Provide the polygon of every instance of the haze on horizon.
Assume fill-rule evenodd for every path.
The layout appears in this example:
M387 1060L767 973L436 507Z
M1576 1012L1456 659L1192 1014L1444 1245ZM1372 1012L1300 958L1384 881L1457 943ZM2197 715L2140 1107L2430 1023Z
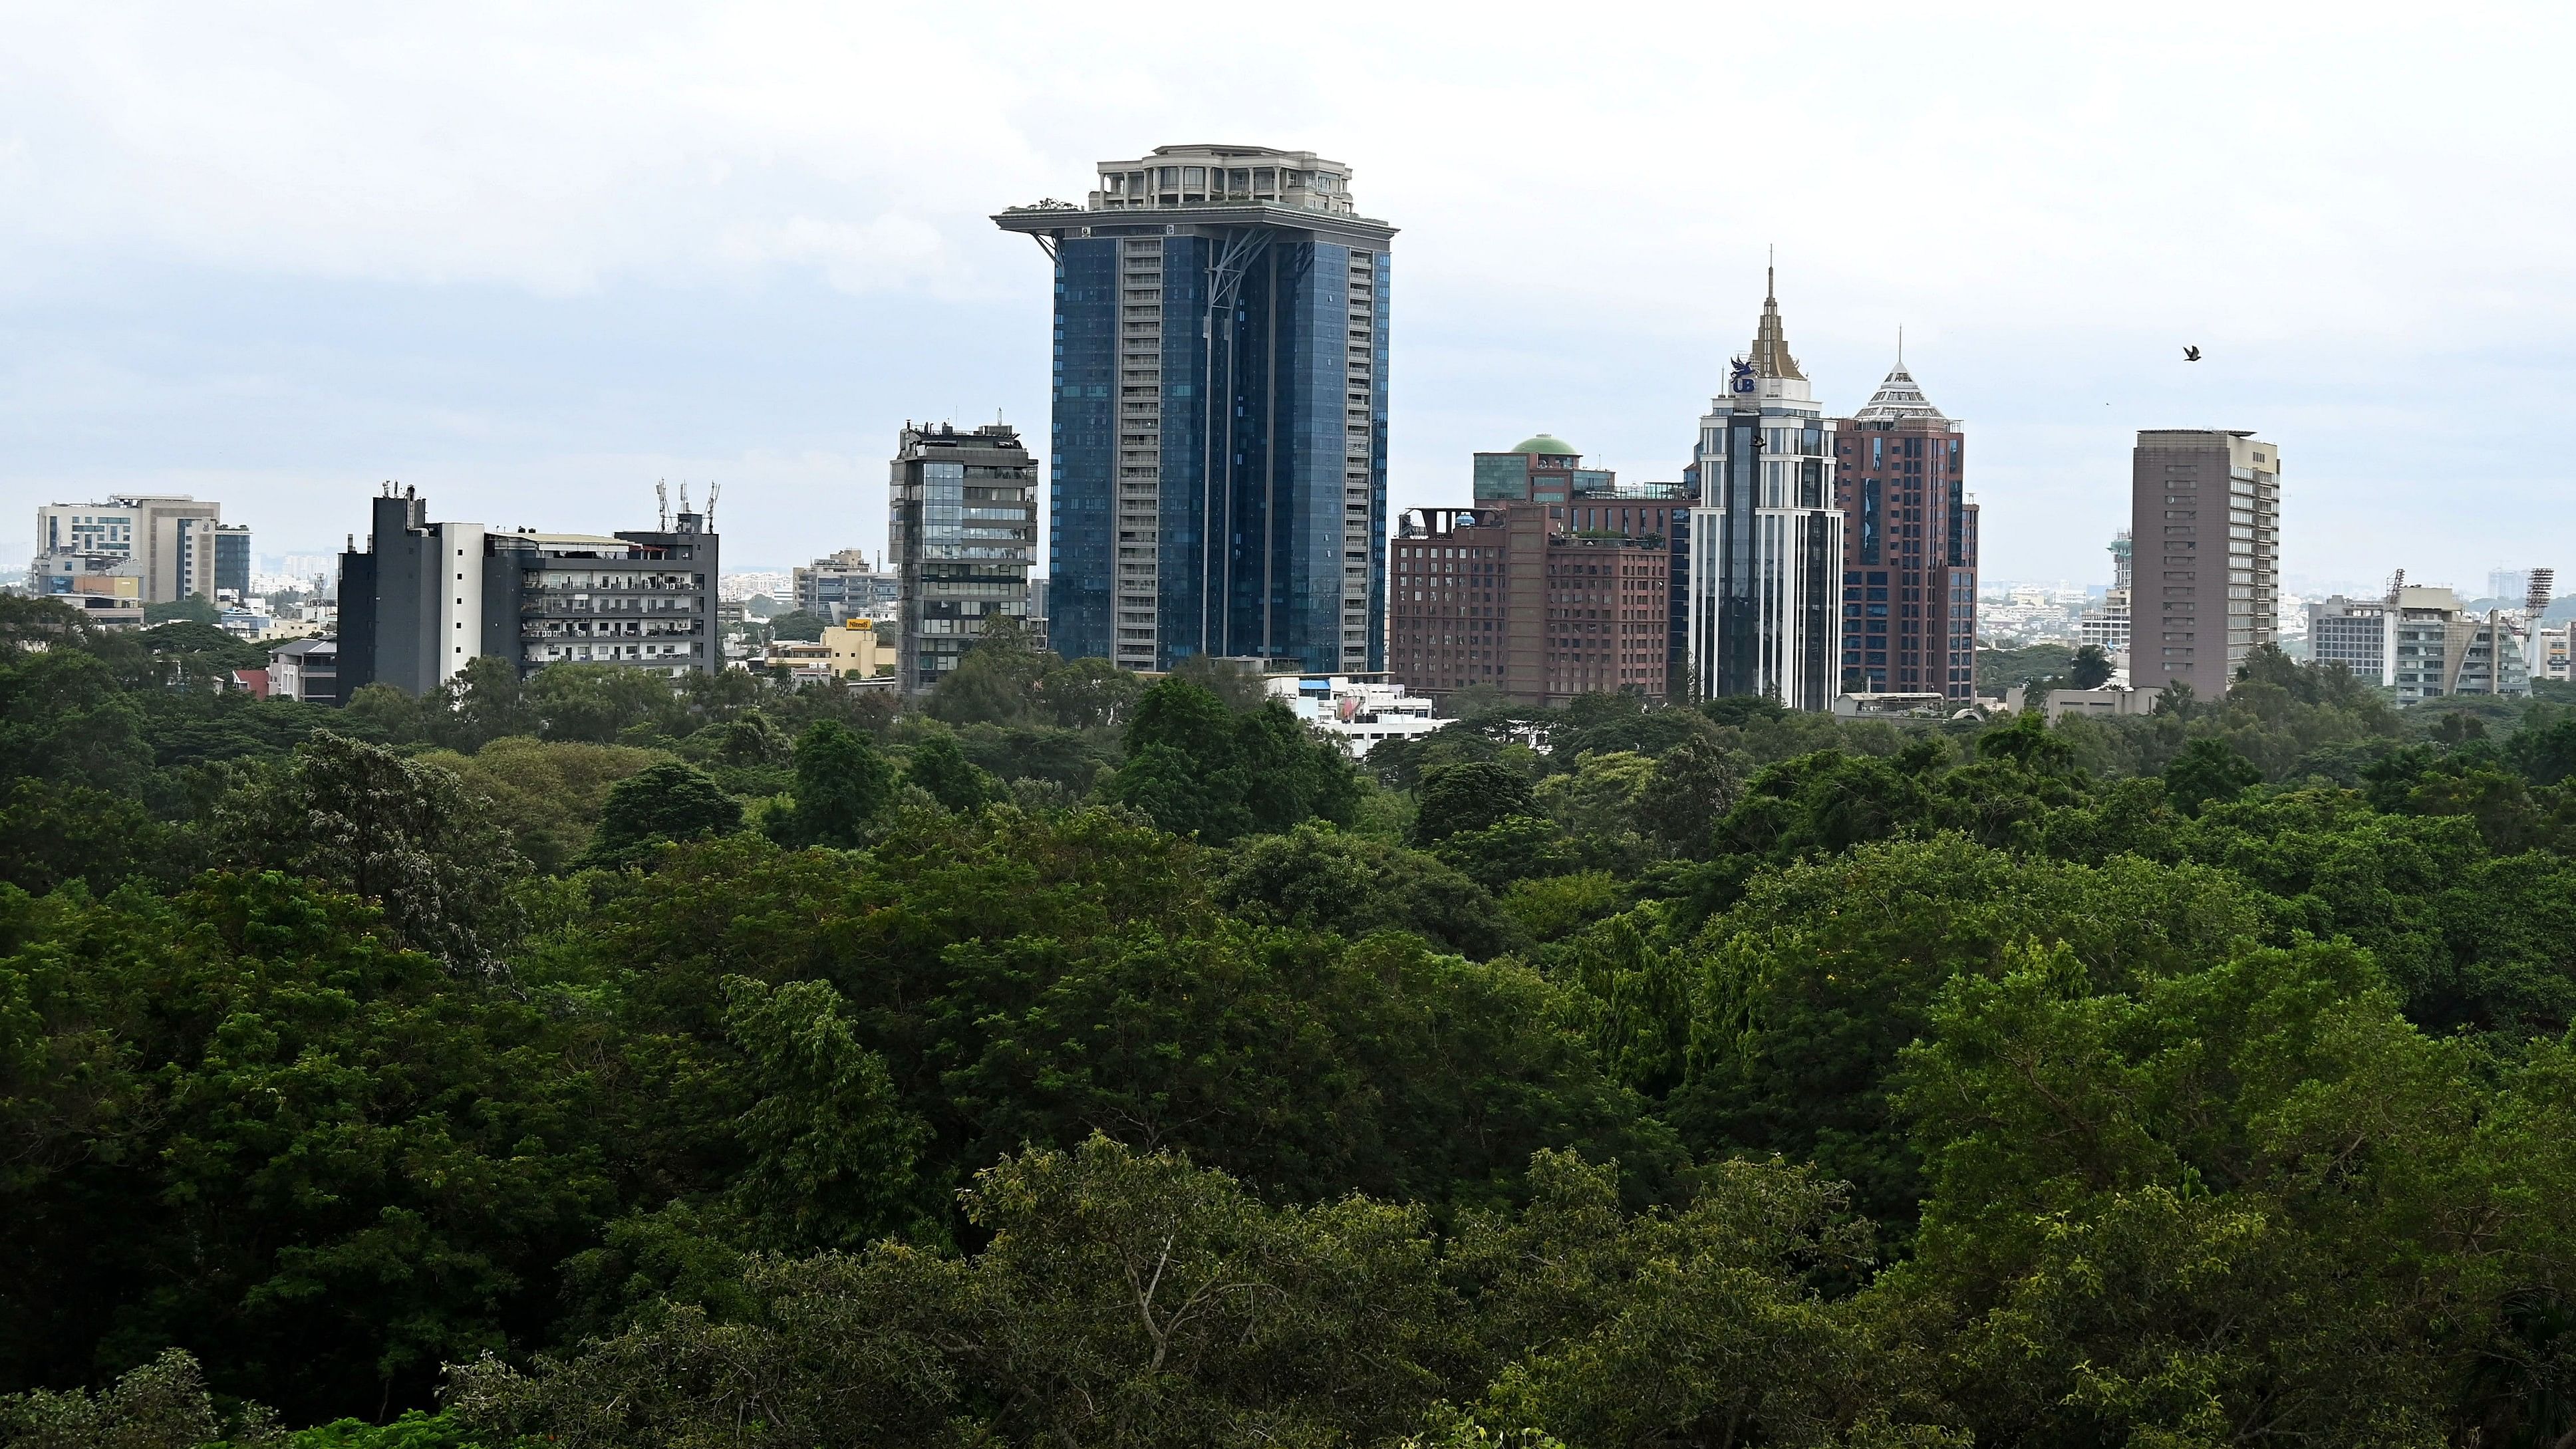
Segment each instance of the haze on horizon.
M883 547L885 463L905 419L1008 420L1045 446L1049 273L1036 249L986 219L1007 204L1083 194L1094 161L1200 139L1311 149L1350 165L1359 209L1394 223L1391 506L1464 501L1470 452L1548 430L1630 478L1675 477L1728 356L1749 340L1772 245L1790 343L1831 409L1856 408L1894 360L1895 334L1932 401L1967 424L1988 579L2101 581L2109 533L2126 523L2129 438L2139 426L2252 427L2284 450L2286 572L2293 586L2369 583L2393 568L2477 591L2491 565L2576 567L2544 525L2570 495L2553 434L2576 373L2571 336L2571 12L2502 8L1935 8L1417 7L1214 14L1172 7L466 4L402 13L287 3L258 7L0 5L0 547L16 563L37 504L146 489L219 497L265 553L337 548L381 478L413 484L440 517L580 529L648 525L654 480L720 481L728 563L782 566L840 546Z

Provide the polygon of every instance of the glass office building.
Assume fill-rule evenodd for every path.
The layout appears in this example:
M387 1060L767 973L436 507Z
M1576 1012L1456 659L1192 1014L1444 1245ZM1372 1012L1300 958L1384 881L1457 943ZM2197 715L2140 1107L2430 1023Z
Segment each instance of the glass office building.
M1036 542L1036 466L1013 428L999 421L962 432L951 425L906 425L891 469L889 546L898 564L900 639L897 667L899 686L908 695L932 688L977 645L992 619L1006 615L1025 621Z
M1808 380L1787 348L1775 291L1769 286L1751 352L1733 360L1728 392L1702 417L1694 465L1701 503L1689 517L1683 664L1700 697L1768 696L1793 709L1819 711L1832 707L1840 679L1844 518L1834 502L1835 468L1827 427Z
M1164 669L1196 654L1272 660L1282 667L1323 672L1382 669L1385 625L1387 314L1391 228L1354 213L1347 167L1306 153L1247 147L1166 147L1139 161L1103 162L1086 207L1047 202L998 214L997 225L1036 237L1056 265L1048 571L1050 643L1066 657L1104 657L1131 669Z

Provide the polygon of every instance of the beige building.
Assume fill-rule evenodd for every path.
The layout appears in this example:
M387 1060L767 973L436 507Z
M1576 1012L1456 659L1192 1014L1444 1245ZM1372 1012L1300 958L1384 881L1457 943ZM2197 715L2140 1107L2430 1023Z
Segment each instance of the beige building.
M169 603L192 596L214 602L217 585L217 538L221 505L181 496L113 496L103 503L43 505L36 517L37 552L28 577L39 592L45 589L44 579L103 573L130 574L139 580L143 604ZM58 584L53 592L70 592Z
M843 624L826 628L817 641L776 641L768 647L765 662L771 666L783 666L804 677L869 679L895 672L895 641L890 630L880 633L872 620L853 618Z

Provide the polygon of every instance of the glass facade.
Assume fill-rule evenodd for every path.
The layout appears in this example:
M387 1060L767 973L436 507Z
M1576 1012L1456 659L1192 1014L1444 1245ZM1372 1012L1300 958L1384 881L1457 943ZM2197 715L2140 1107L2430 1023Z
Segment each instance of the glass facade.
M1269 227L1206 227L1203 234L1162 237L1158 314L1147 324L1121 306L1119 237L1067 237L1058 244L1050 501L1051 644L1066 657L1112 657L1121 528L1116 512L1121 335L1148 325L1159 330L1154 607L1159 668L1200 653L1268 657L1315 672L1344 669L1346 566L1363 568L1365 596L1366 668L1383 667L1386 416L1382 384L1368 387L1364 409L1354 418L1353 364L1375 384L1384 372L1386 256ZM1345 488L1363 490L1366 558L1351 535ZM1364 315L1354 303L1354 260L1372 305Z
M1054 648L1068 658L1110 656L1112 635L1111 581L1114 557L1115 422L1118 321L1117 286L1118 243L1112 239L1067 239L1058 247L1054 322L1049 517L1050 637Z
M215 585L218 592L230 591L237 600L249 597L252 556L252 539L247 525L218 526L215 537Z
M898 562L900 636L895 663L899 687L909 693L931 688L973 648L996 616L1024 617L1037 536L1034 462L1007 423L996 423L961 432L948 425L904 429L890 479L889 544Z

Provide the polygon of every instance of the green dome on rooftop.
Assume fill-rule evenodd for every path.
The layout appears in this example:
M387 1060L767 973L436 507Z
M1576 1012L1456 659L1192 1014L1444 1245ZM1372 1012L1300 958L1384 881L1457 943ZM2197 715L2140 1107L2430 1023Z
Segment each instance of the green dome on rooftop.
M1565 442L1542 432L1527 439L1508 450L1517 453L1568 456L1579 456L1578 451Z

